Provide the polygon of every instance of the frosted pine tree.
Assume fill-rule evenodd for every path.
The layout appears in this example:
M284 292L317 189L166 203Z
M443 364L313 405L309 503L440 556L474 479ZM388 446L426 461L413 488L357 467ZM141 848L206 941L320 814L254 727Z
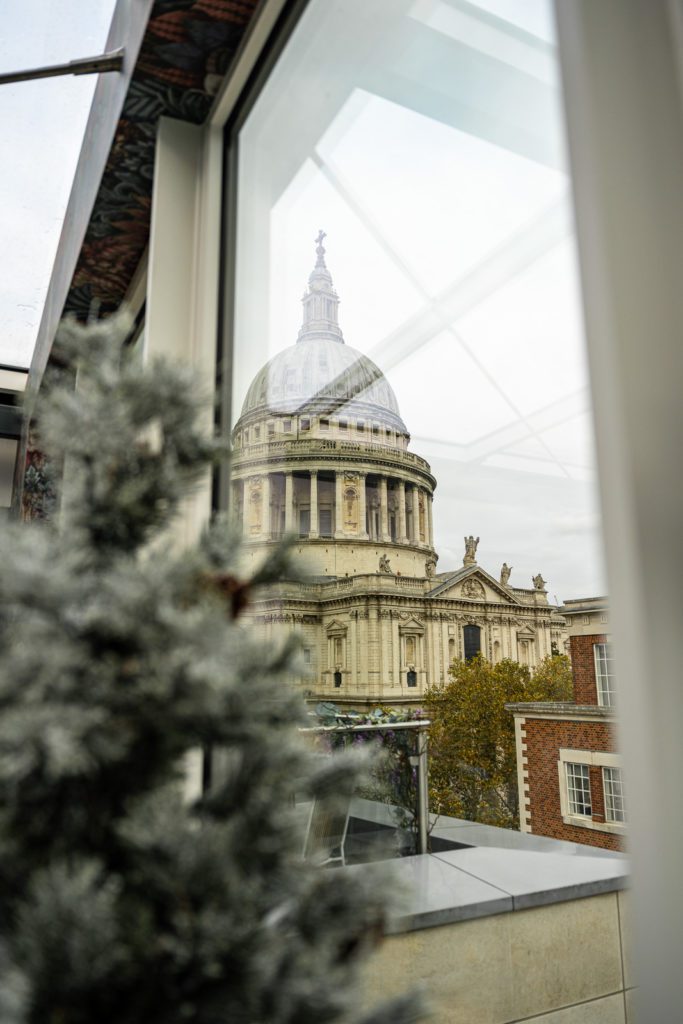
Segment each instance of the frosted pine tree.
M203 401L183 371L157 363L144 371L125 358L121 322L62 330L62 353L67 367L37 412L43 446L65 471L58 512L51 523L5 529L0 542L0 1016L3 1024L302 1024L339 1021L397 1022L417 1019L414 1001L401 999L367 1017L358 1008L357 973L364 956L381 932L384 910L375 879L364 884L358 874L312 867L301 860L302 839L291 805L292 792L352 784L355 766L336 760L316 775L297 731L304 710L289 683L297 655L295 644L273 650L256 643L238 616L251 591L279 576L285 556L281 551L251 580L239 579L237 545L221 523L193 550L179 553L163 540L178 505L216 456L216 445L198 428ZM223 773L205 797L189 801L183 797L183 765L188 752L209 746L222 751Z

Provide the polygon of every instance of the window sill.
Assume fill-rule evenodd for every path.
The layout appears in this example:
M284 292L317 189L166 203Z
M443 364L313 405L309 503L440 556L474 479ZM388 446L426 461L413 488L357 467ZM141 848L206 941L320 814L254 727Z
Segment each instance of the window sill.
M601 832L624 835L626 831L626 825L623 823L609 822L600 822L582 816L574 815L563 815L562 819L565 824Z

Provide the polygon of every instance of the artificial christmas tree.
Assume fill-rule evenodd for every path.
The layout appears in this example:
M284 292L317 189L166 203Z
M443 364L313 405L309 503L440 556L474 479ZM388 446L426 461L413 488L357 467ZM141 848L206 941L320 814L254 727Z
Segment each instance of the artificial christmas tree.
M144 371L125 358L121 320L82 328L67 324L60 341L64 369L37 413L42 443L55 464L64 467L59 507L51 523L6 529L0 541L0 1018L4 1024L196 1024L414 1020L415 1002L401 999L363 1019L353 985L363 954L381 931L384 911L376 877L304 865L291 795L353 785L357 762L332 758L316 773L297 732L304 710L289 682L297 655L295 641L275 650L256 643L238 616L251 590L279 577L287 554L280 550L252 581L239 579L239 549L225 524L216 524L196 549L179 553L165 536L179 502L207 470L218 448L198 427L203 403L187 373L157 363ZM182 775L185 755L200 748L221 750L222 772L207 793L191 801L183 798Z

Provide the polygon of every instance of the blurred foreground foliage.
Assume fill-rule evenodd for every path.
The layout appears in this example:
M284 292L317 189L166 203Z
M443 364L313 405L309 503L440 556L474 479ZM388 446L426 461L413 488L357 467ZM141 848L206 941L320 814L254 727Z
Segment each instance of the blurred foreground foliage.
M418 1019L415 1000L399 998L369 1016L360 1011L356 980L363 955L382 934L384 893L376 875L320 870L301 861L303 838L291 804L294 790L320 796L329 779L353 788L361 770L357 759L342 756L334 771L316 771L296 728L305 721L303 706L290 682L298 667L296 642L265 648L238 617L255 588L278 578L286 567L286 552L280 549L252 580L240 577L238 542L225 522L216 522L195 548L181 550L170 529L180 503L209 471L221 449L201 427L205 404L188 372L156 362L143 370L127 358L122 342L128 327L121 318L85 328L67 324L60 335L60 365L36 413L42 444L55 465L64 466L58 512L48 524L7 528L0 539L0 1015L3 1024L295 1024L334 1021L398 1022ZM184 767L194 751L220 749L223 771L206 795L186 795Z

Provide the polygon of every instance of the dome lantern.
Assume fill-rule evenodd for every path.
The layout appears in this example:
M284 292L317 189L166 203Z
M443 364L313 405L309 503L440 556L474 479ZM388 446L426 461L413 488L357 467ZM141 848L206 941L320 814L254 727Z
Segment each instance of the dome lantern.
M316 263L309 277L308 288L303 297L303 322L297 340L297 342L321 339L330 340L343 344L344 340L338 320L339 298L333 286L332 277L325 263L325 249L322 242L326 236L325 232L320 230L316 239Z

